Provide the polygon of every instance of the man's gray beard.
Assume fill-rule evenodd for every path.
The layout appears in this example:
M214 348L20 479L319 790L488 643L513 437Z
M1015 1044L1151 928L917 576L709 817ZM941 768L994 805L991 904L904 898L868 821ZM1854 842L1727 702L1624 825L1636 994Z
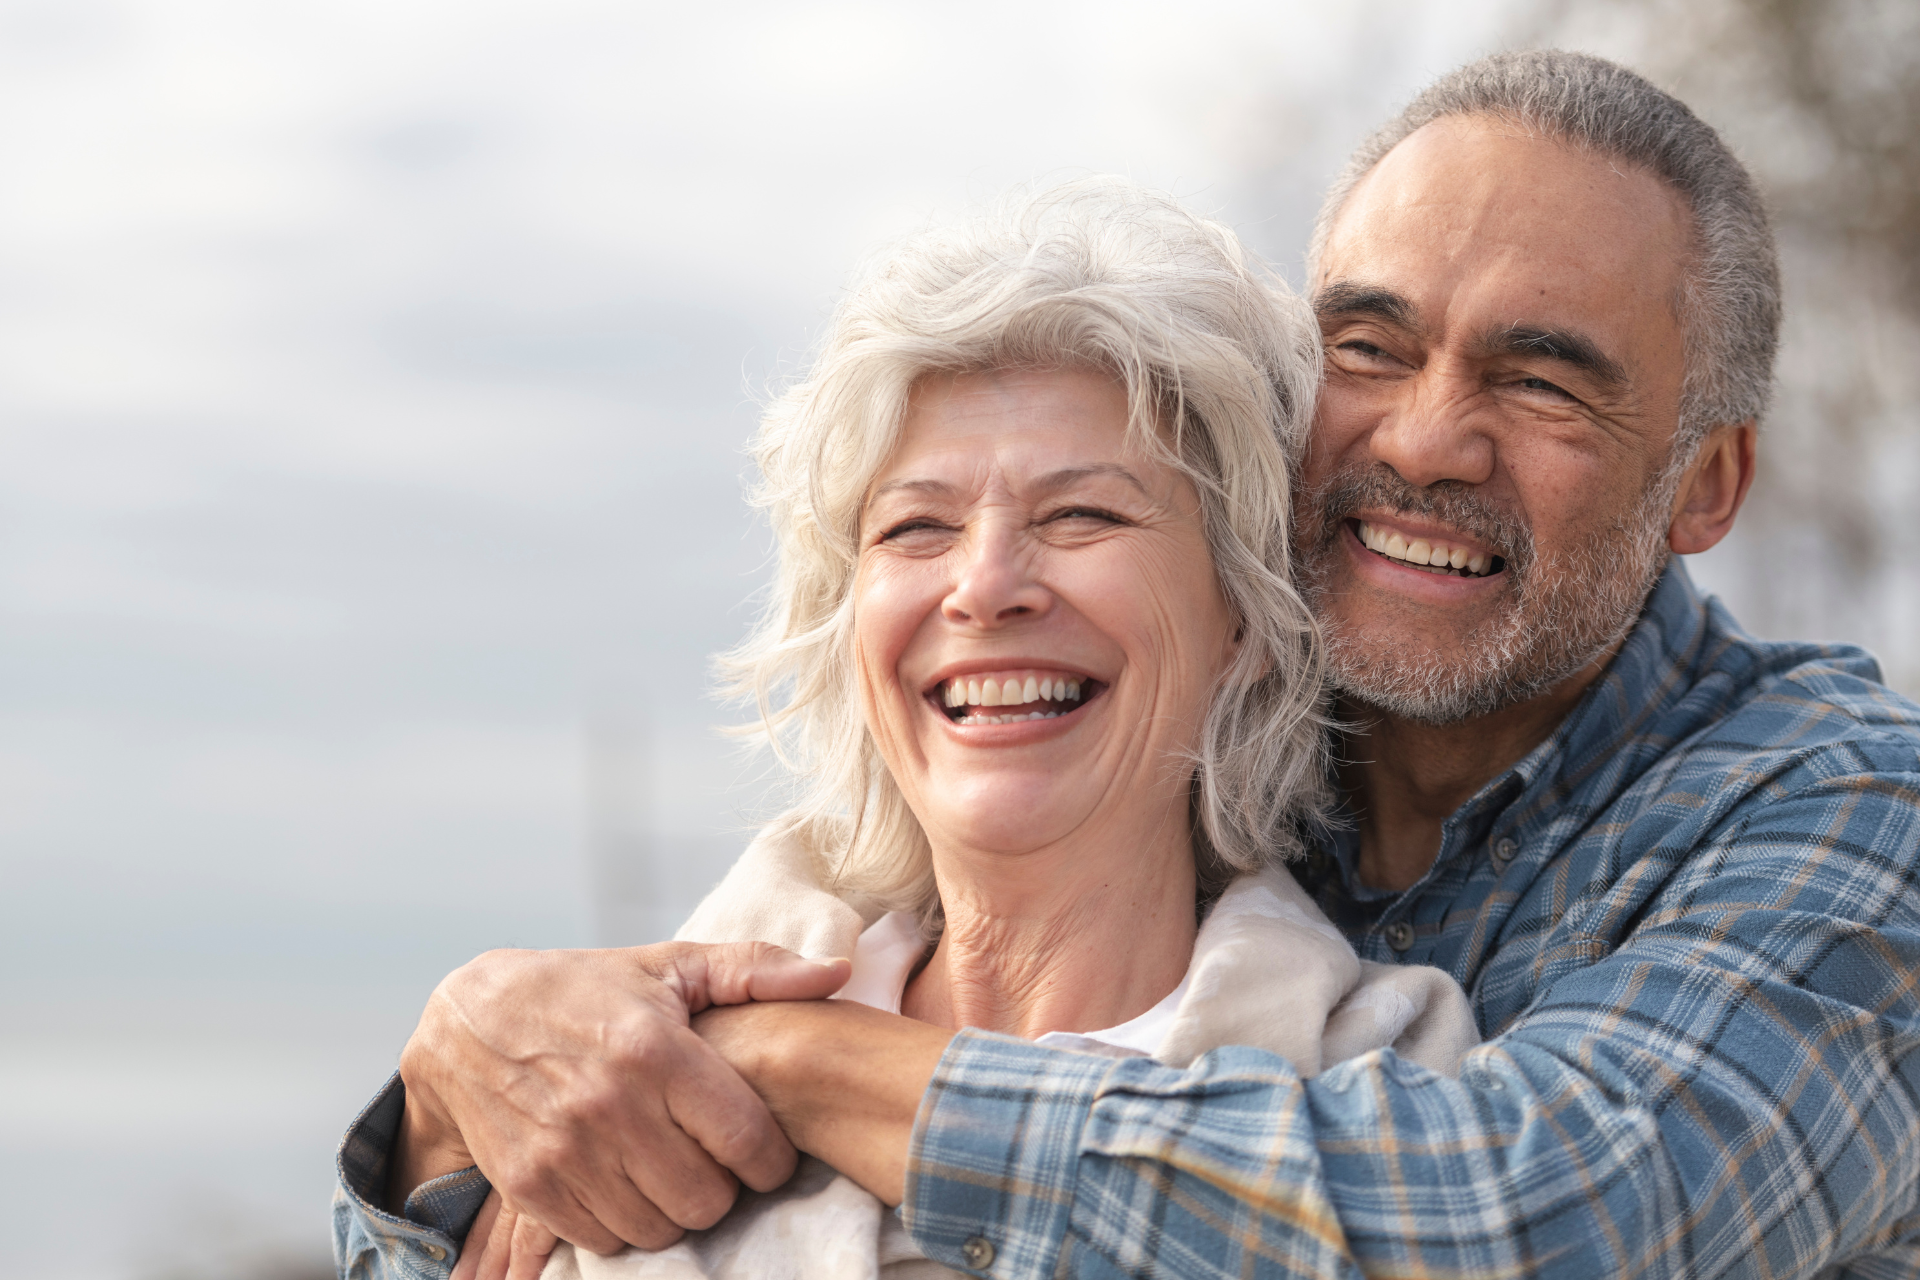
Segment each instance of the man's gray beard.
M1532 699L1575 674L1610 648L1632 627L1668 559L1667 536L1671 501L1682 467L1663 467L1634 507L1585 545L1561 553L1541 555L1525 522L1487 502L1470 485L1450 480L1417 489L1383 464L1366 473L1338 476L1307 497L1301 515L1316 523L1302 531L1300 559L1302 590L1324 629L1332 686L1341 696L1381 712L1434 726L1459 722ZM1423 517L1474 535L1505 557L1507 582L1490 615L1449 654L1335 621L1326 607L1342 529L1355 511L1366 508Z

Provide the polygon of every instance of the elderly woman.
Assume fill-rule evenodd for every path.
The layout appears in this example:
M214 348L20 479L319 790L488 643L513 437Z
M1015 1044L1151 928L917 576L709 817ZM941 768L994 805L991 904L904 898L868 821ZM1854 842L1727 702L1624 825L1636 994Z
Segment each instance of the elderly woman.
M756 697L767 732L804 783L797 803L694 917L683 938L776 941L807 954L854 957L843 997L945 1027L973 1026L1099 1052L1185 1062L1222 1043L1253 1044L1287 1054L1303 1072L1382 1045L1446 1071L1474 1037L1463 995L1435 970L1364 969L1280 865L1319 810L1325 768L1313 624L1288 580L1288 448L1304 424L1318 372L1318 331L1296 302L1250 267L1230 232L1119 181L1092 181L894 250L845 301L811 375L772 405L756 449L781 560L774 601L754 638L726 660L737 687ZM896 1214L828 1166L810 1160L784 1189L746 1196L720 1224L665 1250L600 1257L560 1245L548 1277L951 1275L916 1253ZM509 1248L551 1240L486 1214L461 1272L499 1272Z

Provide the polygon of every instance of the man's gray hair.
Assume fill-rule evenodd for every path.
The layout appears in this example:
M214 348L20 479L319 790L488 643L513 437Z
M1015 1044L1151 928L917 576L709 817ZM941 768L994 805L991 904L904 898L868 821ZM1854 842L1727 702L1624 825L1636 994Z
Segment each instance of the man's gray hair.
M1196 486L1214 570L1241 631L1241 643L1216 687L1194 759L1167 763L1191 772L1193 837L1203 884L1233 869L1253 869L1297 849L1294 832L1323 805L1325 766L1318 629L1290 579L1290 455L1301 446L1320 375L1320 343L1310 309L1247 255L1231 231L1120 179L1088 179L1009 204L963 225L911 238L877 260L841 304L810 371L768 406L754 449L762 479L753 501L769 514L780 552L773 594L754 634L720 663L732 689L757 703L763 732L798 775L798 804L774 824L824 856L844 889L864 891L895 907L938 913L927 839L885 766L862 717L853 650L854 594L862 516L873 481L897 444L914 384L926 376L976 371L1091 367L1110 373L1129 395L1131 442L1182 472Z
M1396 145L1430 122L1451 116L1483 116L1504 120L1652 172L1689 202L1693 223L1693 251L1677 306L1687 342L1686 369L1673 460L1689 460L1700 441L1714 426L1761 418L1770 397L1781 315L1779 264L1766 208L1752 178L1715 131L1681 102L1633 72L1597 56L1556 50L1499 53L1456 70L1429 87L1359 146L1327 194L1315 224L1309 255L1309 278L1316 287L1332 225L1355 187Z

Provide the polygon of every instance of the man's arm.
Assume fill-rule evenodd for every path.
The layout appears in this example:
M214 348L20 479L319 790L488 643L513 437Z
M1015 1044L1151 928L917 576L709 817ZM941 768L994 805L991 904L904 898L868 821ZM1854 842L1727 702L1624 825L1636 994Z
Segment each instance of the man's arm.
M1456 1081L1382 1053L1361 1056L1303 1082L1284 1060L1251 1049L1225 1048L1184 1069L1046 1050L1012 1038L963 1031L940 1054L904 1151L900 1127L943 1034L869 1011L827 1021L808 1009L727 1011L711 1018L714 1039L769 1096L798 1141L889 1199L900 1185L909 1229L937 1262L1004 1275L1565 1275L1813 1274L1859 1254L1920 1249L1920 912L1915 896L1916 787L1882 778L1835 778L1756 811L1719 845L1693 854L1699 873L1654 899L1615 952L1554 982L1515 1027L1469 1055Z

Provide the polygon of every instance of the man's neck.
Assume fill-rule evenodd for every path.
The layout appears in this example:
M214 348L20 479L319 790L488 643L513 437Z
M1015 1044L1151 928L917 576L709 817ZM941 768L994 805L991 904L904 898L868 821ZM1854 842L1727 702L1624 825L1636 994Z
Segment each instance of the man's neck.
M1467 800L1551 735L1612 658L1611 648L1572 677L1534 699L1486 715L1440 726L1412 721L1342 699L1338 707L1341 720L1353 727L1342 737L1338 783L1358 818L1360 880L1369 887L1394 891L1408 889L1428 872L1440 852L1443 824Z

